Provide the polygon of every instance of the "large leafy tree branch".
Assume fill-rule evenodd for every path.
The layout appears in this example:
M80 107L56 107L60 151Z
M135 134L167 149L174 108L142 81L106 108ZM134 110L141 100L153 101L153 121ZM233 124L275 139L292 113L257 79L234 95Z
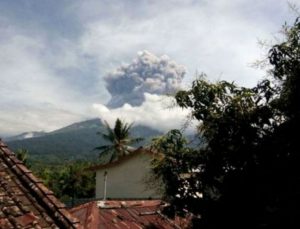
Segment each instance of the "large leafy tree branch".
M300 79L300 24L298 18L293 26L285 26L285 41L272 47L269 53L269 59L272 67L270 79L263 80L255 88L246 88L224 81L213 83L208 82L203 76L194 82L190 90L177 92L176 99L178 105L183 108L191 108L192 116L199 121L199 135L205 139L205 143L201 148L194 150L187 147L177 131L171 131L155 146L164 155L157 158L154 164L154 173L162 177L166 184L165 195L171 204L173 213L183 214L189 212L194 214L193 228L218 228L226 226L233 228L272 228L276 226L287 227L299 226L297 208L300 203L299 138L295 132L299 131L300 99L299 83ZM175 139L179 140L175 144L168 144ZM191 196L191 201L186 197Z
M202 190L201 183L196 181L196 176L201 168L198 162L198 154L195 154L195 150L187 146L187 142L179 130L172 130L164 136L152 140L152 150L158 150L164 153L158 153L152 162L154 175L154 182L162 178L162 181L165 186L164 193L164 197L167 202L171 204L170 208L166 208L165 211L174 217L175 208L185 209L192 204L196 204L201 196L198 190ZM184 215L182 211L178 211L179 214Z

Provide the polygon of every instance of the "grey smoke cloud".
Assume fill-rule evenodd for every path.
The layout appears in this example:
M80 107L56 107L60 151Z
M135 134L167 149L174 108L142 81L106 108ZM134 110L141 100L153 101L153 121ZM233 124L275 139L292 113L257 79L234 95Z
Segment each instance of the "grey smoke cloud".
M111 108L115 108L120 107L126 103L127 103L133 106L140 106L145 100L144 93L156 94L160 95L172 93L179 89L181 83L185 75L186 71L184 66L178 64L165 55L158 57L148 51L138 52L138 56L131 64L127 65L121 66L114 71L105 76L106 87L108 91L112 96L107 106Z

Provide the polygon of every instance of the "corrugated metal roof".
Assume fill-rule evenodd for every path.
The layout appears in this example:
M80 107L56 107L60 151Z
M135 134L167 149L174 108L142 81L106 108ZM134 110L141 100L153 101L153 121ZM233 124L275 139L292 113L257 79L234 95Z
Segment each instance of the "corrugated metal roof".
M77 216L82 224L85 228L98 229L98 228L105 229L126 229L124 228L133 229L142 229L146 228L157 229L166 229L183 228L180 223L186 225L186 220L179 221L178 219L176 222L177 224L160 213L161 208L164 204L159 200L147 200L125 201L114 201L111 200L107 201L96 201L87 203L76 207L71 209L70 212Z
M64 205L54 196L52 191L45 187L41 181L33 175L31 171L24 166L24 164L16 158L14 153L8 149L6 145L0 140L0 229L23 228L82 228L78 219L74 217L66 210Z

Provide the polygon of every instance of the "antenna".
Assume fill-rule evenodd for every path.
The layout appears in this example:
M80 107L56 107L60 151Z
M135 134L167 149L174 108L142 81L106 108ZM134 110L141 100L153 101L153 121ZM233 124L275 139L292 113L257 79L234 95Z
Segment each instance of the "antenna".
M107 184L107 171L105 171L104 174L104 192L103 199L105 202L106 198Z

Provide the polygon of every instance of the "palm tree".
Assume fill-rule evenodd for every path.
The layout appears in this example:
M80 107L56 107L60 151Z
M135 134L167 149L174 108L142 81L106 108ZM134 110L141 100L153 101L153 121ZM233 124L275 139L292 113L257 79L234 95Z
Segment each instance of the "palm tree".
M98 134L99 134L107 141L111 143L108 145L103 145L95 148L96 150L100 150L101 152L99 156L101 160L103 158L106 156L109 156L109 163L113 161L118 159L119 157L130 154L131 153L133 149L130 145L137 143L143 140L143 138L132 138L130 135L130 131L132 127L133 123L129 124L123 122L118 118L115 123L113 130L105 120L106 132L107 133L103 133L99 132Z

